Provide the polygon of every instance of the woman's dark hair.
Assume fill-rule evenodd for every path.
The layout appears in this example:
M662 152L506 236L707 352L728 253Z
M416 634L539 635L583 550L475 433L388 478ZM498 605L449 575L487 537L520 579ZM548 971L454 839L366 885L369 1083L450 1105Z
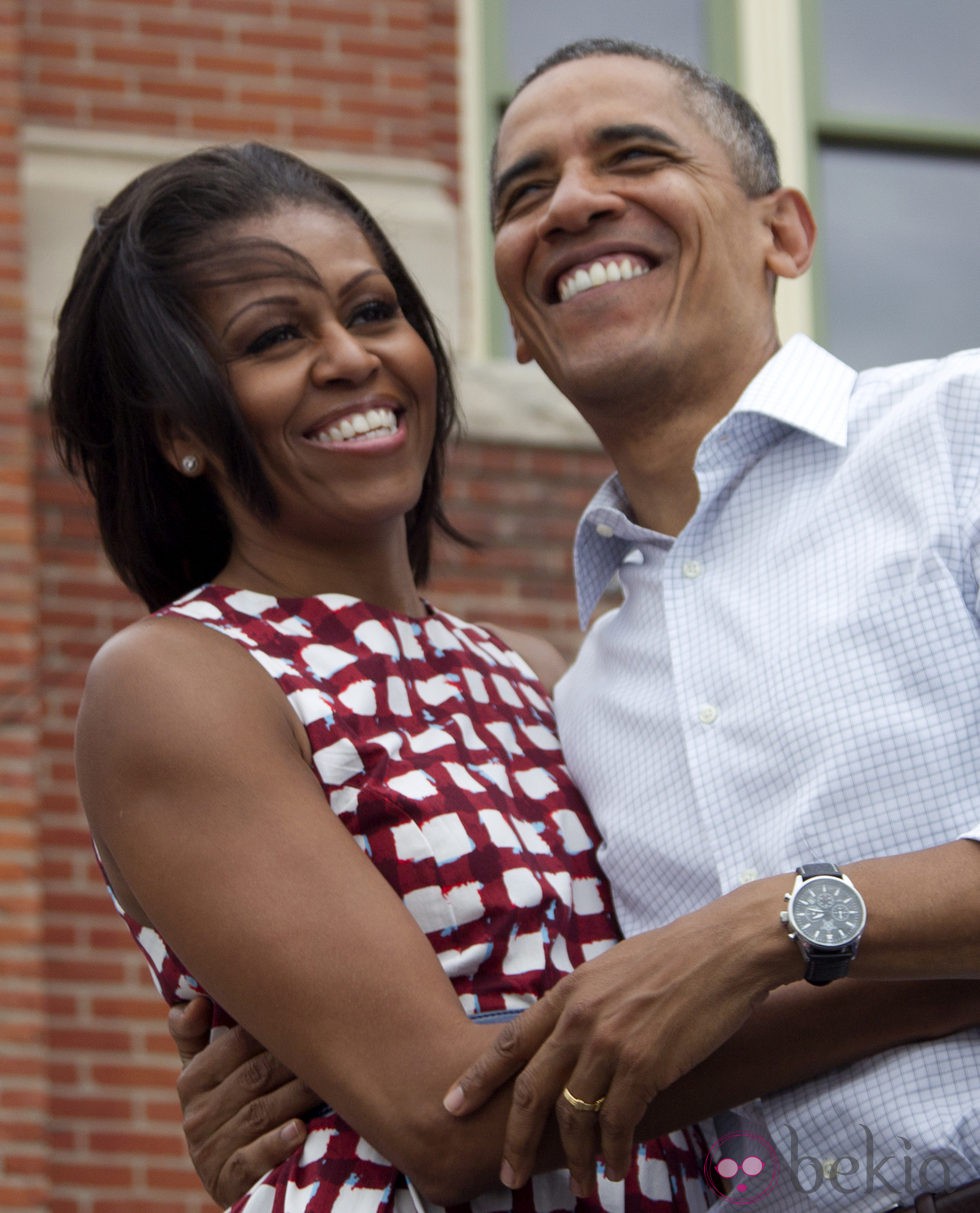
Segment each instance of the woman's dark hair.
M162 437L177 429L193 434L221 463L235 492L260 518L275 518L277 503L194 300L205 286L289 273L308 278L311 271L303 259L270 241L236 240L231 229L244 220L272 214L286 206L311 205L348 215L362 232L394 288L403 313L431 352L437 372L436 433L419 501L406 517L409 553L416 581L427 579L433 528L462 541L443 513L441 494L446 444L458 421L452 370L433 317L415 283L377 223L358 200L336 180L284 151L254 143L243 146L204 149L142 173L101 210L85 246L60 316L50 378L50 406L56 451L70 473L83 477L95 499L100 532L107 555L123 581L154 610L213 578L230 558L231 532L221 501L205 477L189 478L178 473L162 455Z

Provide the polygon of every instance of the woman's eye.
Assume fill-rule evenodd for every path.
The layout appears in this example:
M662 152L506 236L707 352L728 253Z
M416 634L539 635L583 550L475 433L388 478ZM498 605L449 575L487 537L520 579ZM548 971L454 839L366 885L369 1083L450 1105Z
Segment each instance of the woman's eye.
M400 315L400 308L397 302L384 299L371 299L360 304L352 312L349 323L353 325L360 324L375 324L387 322Z
M293 324L282 324L265 331L245 348L247 353L253 355L262 353L274 346L296 339L300 335L298 327Z

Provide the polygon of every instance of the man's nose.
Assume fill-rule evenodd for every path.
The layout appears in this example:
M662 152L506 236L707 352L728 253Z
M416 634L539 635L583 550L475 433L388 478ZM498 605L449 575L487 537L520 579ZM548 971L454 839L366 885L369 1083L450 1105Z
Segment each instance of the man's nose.
M539 234L544 237L565 232L575 232L585 230L598 219L621 213L625 205L623 200L600 175L585 167L568 167L562 174L549 199L540 221Z

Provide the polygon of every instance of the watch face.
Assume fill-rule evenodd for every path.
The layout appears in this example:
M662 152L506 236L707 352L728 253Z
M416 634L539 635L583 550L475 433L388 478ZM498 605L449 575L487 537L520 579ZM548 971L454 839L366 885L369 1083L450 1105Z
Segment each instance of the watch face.
M789 908L789 916L792 929L806 941L819 947L834 948L846 945L859 936L865 924L866 911L863 901L855 890L839 878L830 876L818 876L805 881L792 898Z

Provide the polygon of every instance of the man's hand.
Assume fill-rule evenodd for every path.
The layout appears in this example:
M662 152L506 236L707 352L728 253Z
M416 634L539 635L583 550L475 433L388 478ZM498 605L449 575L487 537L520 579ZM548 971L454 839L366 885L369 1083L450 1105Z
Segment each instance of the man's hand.
M183 1115L183 1130L192 1162L208 1194L223 1207L235 1202L260 1177L291 1154L304 1140L307 1129L302 1117L322 1101L239 1026L227 1031L209 1044L210 1004L203 998L171 1008L167 1024L184 1066L176 1084Z
M447 1109L460 1115L472 1112L508 1079L517 1074L505 1139L501 1179L516 1187L530 1178L535 1152L548 1116L555 1113L575 1189L584 1196L595 1186L595 1156L602 1153L609 1178L622 1179L628 1167L635 1129L652 1099L715 1050L735 1032L773 986L793 979L796 963L768 903L778 904L778 895L766 890L760 894L773 943L749 961L752 933L734 924L753 922L753 912L742 919L726 897L667 926L620 944L563 980L538 1003L506 1026L488 1051L461 1078L446 1100ZM605 1100L598 1114L574 1107L561 1095L564 1087L580 1101ZM779 959L785 951L788 958L784 973Z

